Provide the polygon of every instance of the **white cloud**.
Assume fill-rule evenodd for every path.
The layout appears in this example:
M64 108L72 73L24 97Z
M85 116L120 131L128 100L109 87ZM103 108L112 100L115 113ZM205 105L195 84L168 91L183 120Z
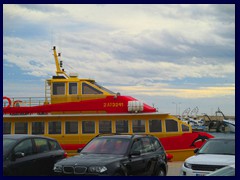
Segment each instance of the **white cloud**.
M82 78L93 78L102 84L106 84L114 90L142 96L170 96L187 98L191 97L198 98L230 95L234 96L235 86L229 87L229 83L235 84L235 20L234 5L163 5L159 4L149 5L82 5L71 5L67 4L61 5L25 5L3 4L3 54L4 68L16 65L26 74L44 79L55 73L55 67L51 49L53 45L57 45L57 49L62 52L62 59L64 63L64 67L67 72L77 72ZM183 85L177 85L177 81L186 81L195 85L191 91L192 86L182 89ZM210 79L213 84L205 84L204 80ZM4 92L6 92L6 82L4 81ZM222 81L222 87L217 86Z

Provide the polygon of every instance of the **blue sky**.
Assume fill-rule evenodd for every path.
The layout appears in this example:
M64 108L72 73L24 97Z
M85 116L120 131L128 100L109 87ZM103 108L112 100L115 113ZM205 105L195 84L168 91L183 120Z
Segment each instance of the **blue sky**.
M57 45L57 50L61 53L66 73L77 72L81 78L93 78L100 84L115 92L119 92L123 95L129 95L158 108L159 112L168 112L174 114L181 112L188 108L194 109L197 105L199 109L198 114L205 113L212 116L218 107L227 115L235 115L235 5L230 4L192 5L157 4L109 5L66 5L48 4L50 5L3 4L3 95L13 97L44 96L44 81L55 74L55 66L51 49L53 45Z

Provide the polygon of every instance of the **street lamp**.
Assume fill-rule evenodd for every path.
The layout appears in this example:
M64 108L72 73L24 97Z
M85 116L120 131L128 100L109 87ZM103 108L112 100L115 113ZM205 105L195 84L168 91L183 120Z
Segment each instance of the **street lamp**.
M173 102L171 103L176 105L176 116L178 116L178 104L179 106L179 115L180 113L180 106L181 102L175 103L177 102Z
M177 103L179 104L179 116L181 116L180 112L181 102Z

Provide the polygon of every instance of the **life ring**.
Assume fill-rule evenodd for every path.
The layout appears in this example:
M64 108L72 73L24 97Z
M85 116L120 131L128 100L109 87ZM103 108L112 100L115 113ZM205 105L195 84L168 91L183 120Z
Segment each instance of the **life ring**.
M8 106L5 108L9 108L11 105L11 99L9 97L3 96L3 101L5 98L8 102Z
M16 100L15 102L14 100L13 107L19 107L20 105L18 104L23 102L20 100Z

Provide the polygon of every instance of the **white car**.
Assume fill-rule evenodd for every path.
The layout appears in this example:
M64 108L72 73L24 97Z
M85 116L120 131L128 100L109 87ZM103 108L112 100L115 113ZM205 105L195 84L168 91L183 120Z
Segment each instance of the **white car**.
M206 175L207 176L235 176L235 164L231 165L230 165L223 168L217 170L213 172Z
M235 139L231 138L225 139L227 138L210 138L200 149L196 149L195 152L196 154L186 159L182 166L180 173L180 175L185 176L204 176L216 170L224 167L230 165L235 164Z

